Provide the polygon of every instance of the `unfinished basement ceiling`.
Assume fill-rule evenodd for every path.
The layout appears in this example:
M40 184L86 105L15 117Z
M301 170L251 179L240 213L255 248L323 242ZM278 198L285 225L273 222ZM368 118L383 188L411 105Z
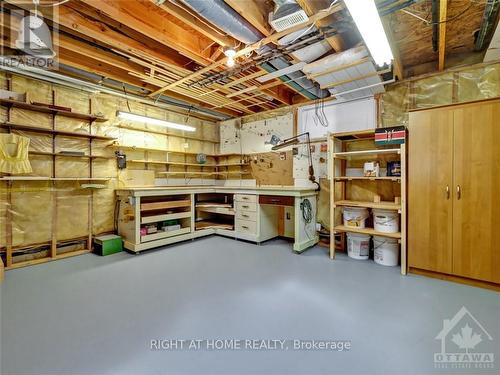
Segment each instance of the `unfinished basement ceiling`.
M329 0L125 0L70 0L58 6L60 35L58 57L61 64L60 74L116 90L123 86L130 92L158 102L177 103L182 109L222 118L237 117L333 96L346 91L351 93L342 96L344 100L384 91L382 81L392 78L392 73L371 63L364 63L352 69L316 79L309 74L332 68L327 63L340 59L342 53L364 45L361 37L342 0L334 4ZM399 79L414 75L438 70L438 50L433 49L432 0L376 0L395 56L394 71ZM445 49L446 67L483 55L493 33L485 26L496 25L499 10L485 7L486 0L435 0L435 4L446 4L447 16L435 25L446 27L445 42L435 40L434 44ZM277 36L269 22L269 12L282 11L284 5L303 12L313 20ZM246 48L247 53L237 56L235 67L226 66L224 53L229 47L239 51ZM3 3L13 9L28 8L25 1L9 0ZM275 73L272 79L263 81L256 79L280 70L287 72L283 75ZM6 27L16 30L20 21L13 16L12 21ZM306 63L302 70L287 69L301 62ZM42 0L43 5L58 4L57 0ZM480 33L485 42L477 47L477 37ZM339 81L337 87L324 87ZM5 39L4 44L12 45L13 41Z
M398 49L404 69L410 70L408 75L430 72L437 69L434 63L438 60L438 50L433 50L433 41L432 8L432 0L420 0L402 10L384 16L384 20L392 31L395 44L391 47ZM486 1L468 0L448 0L445 26L446 30L446 58L452 60L454 56L464 57L468 54L474 54L475 48L476 34L481 28ZM418 16L428 21L428 23L416 17ZM495 14L493 22L497 19ZM429 66L421 66L427 64Z

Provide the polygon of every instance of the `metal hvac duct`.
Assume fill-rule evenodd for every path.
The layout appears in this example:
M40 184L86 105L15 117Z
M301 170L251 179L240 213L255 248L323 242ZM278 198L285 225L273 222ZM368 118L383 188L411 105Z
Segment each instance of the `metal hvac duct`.
M222 0L214 0L210 1L202 0L181 0L201 16L234 38L246 44L252 44L264 38L264 35L257 30L246 21L241 16ZM328 91L321 89L307 78L300 78L302 74L299 72L295 72L286 77L279 78L285 82L292 80L294 81L286 84L302 92L311 99L323 98L329 95ZM290 65L286 59L279 58L269 62L270 63L263 68L270 71L281 69ZM269 50L269 46L263 46L260 51L264 52Z

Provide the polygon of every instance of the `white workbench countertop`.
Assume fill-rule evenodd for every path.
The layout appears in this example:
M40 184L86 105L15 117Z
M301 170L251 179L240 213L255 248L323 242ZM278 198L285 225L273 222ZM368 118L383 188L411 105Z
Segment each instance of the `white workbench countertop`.
M215 192L226 192L261 193L271 193L275 195L311 195L317 193L314 187L279 186L275 185L259 186L220 186L194 185L192 186L166 186L144 187L126 187L115 190L117 194L124 194L128 193L136 196L141 195L159 195L164 192L167 193L192 193Z

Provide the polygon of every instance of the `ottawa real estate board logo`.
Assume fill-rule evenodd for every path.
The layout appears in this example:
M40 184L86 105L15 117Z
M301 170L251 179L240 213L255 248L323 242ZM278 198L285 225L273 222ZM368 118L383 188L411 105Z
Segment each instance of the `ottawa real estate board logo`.
M452 319L444 319L443 324L443 328L435 338L441 341L441 348L440 352L434 353L434 367L439 368L464 369L490 369L494 368L494 353L490 352L492 347L493 338L476 318L463 306Z
M36 68L50 70L58 69L57 60L59 34L58 25L59 19L57 6L40 4L38 0L23 0L14 2L0 1L0 30L2 41L0 48L0 65L15 68Z

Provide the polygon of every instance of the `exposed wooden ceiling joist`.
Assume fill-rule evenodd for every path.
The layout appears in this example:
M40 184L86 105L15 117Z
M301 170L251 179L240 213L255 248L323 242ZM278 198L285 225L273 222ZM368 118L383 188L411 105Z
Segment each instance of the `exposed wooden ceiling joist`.
M134 1L124 0L85 0L85 4L92 6L121 24L123 24L141 34L177 51L181 54L202 65L210 63L211 50L206 48L210 40L203 35L194 33L188 33L179 25L173 22L163 15L159 13L162 10L149 1L146 2L138 0Z
M184 9L181 5L177 5L168 1L163 2L161 5L156 5L158 0L147 0L149 1L180 20L194 29L208 38L222 46L233 46L237 44L235 40L207 22L194 15L194 14Z
M448 0L440 0L439 7L439 45L438 54L439 52L438 61L438 70L440 71L444 70L445 64L446 42L446 31L447 21L446 23L447 16Z

